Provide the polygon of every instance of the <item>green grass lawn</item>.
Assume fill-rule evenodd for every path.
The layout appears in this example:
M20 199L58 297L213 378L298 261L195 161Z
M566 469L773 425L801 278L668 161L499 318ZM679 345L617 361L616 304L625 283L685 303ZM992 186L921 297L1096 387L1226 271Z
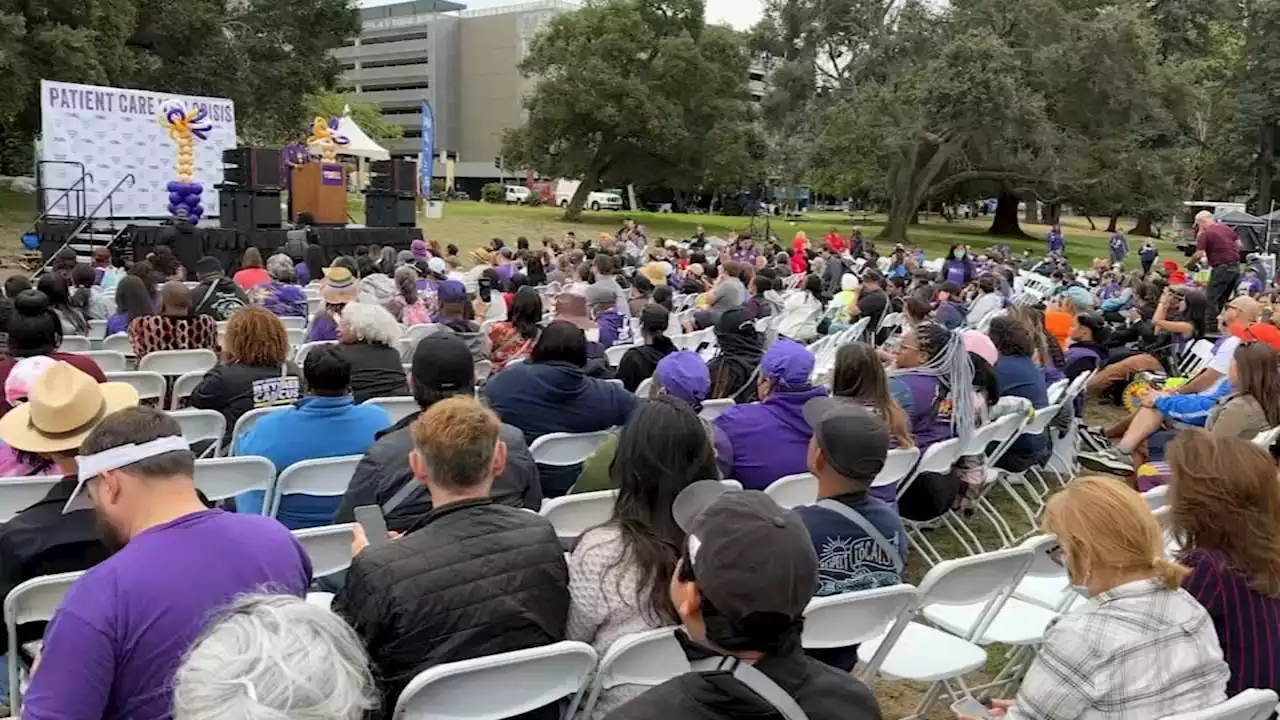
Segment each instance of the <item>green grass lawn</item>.
M585 212L580 223L567 223L560 208L511 206L462 201L447 202L442 219L419 218L419 224L429 238L458 245L464 254L498 236L510 243L522 235L536 245L545 237L561 238L571 230L582 240L600 232L614 232L628 216L645 225L653 242L660 238L689 239L701 224L708 234L723 237L749 228L751 218L643 212ZM1024 224L1025 239L988 236L989 219L948 222L933 214L909 229L910 242L931 257L941 257L952 244L968 244L979 253L997 244L1008 244L1017 251L1030 250L1035 257L1043 256L1046 226ZM776 218L770 219L770 229L787 247L797 232L804 231L816 247L833 227L846 236L853 227L860 227L865 237L873 238L883 229L884 216L856 214L852 216L838 213L808 213L800 223ZM20 255L20 237L36 216L34 197L0 190L0 267L10 266ZM1107 256L1107 232L1090 230L1086 219L1073 217L1064 219L1068 256L1076 268L1086 267L1092 258ZM363 196L349 196L349 213L358 221L364 218ZM1172 242L1160 241L1159 246L1163 256L1176 257ZM755 218L756 237L764 236L765 218ZM882 242L878 248L884 254L892 249ZM1131 255L1131 265L1136 267L1136 255ZM1130 241L1136 250L1139 240Z

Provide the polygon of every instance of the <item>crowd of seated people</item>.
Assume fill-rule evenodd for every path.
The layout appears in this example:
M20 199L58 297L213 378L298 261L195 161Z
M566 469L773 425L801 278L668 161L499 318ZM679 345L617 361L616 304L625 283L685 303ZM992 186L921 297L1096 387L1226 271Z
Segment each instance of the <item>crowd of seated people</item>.
M5 588L53 571L84 570L50 625L20 625L19 640L45 638L21 711L29 718L389 717L412 678L440 664L577 639L603 655L625 634L668 627L693 669L653 688L629 683L605 690L592 710L597 719L783 717L779 697L815 720L879 718L876 696L851 675L858 647L803 650L803 614L812 599L897 585L913 561L904 527L960 509L982 457L874 488L892 450L967 441L995 417L1049 407L1053 382L1118 365L1112 385L1153 367L1170 372L1183 348L1203 338L1212 309L1202 291L1187 287L1153 303L1149 319L1117 323L1095 310L1115 273L1099 272L1095 288L1055 266L1060 286L1039 310L1013 289L1014 258L957 246L937 274L904 249L877 269L874 245L859 243L865 270L834 244L815 252L803 237L783 254L748 237L648 245L638 225L624 231L571 247L492 244L466 273L432 247L366 249L330 262L311 249L241 259L233 281L211 257L193 268L202 286L186 289L166 256L156 259L168 279L154 299L155 272L138 262L110 295L126 329L151 322L178 339L141 350L209 347L220 354L188 402L223 414L229 452L268 458L279 474L303 461L360 456L342 497L287 494L268 519L262 490L213 505L196 490L194 457L173 417L138 405L136 391L109 380L87 357L57 350L94 287L20 289L0 312L8 342L0 438L15 468L63 474L45 498L0 526L0 570ZM1252 435L1280 424L1280 364L1255 300L1244 294L1220 307L1221 338L1207 368L1182 388L1152 394L1126 428L1140 441L1175 420L1165 403L1203 404L1205 430L1186 430L1168 446L1170 525L1179 561L1164 559L1165 538L1143 499L1120 478L1079 478L1047 500L1041 531L1057 536L1065 575L1089 597L1052 624L1014 698L995 701L992 717L1154 717L1206 708L1243 689L1280 687L1269 659L1280 650L1275 625L1276 465ZM350 569L324 580L335 593L332 613L301 601L313 582L310 561L289 530L353 522L370 506L382 511L389 534L370 538L356 522ZM614 489L613 511L567 546L539 510L550 497ZM321 301L307 322L310 345L295 367L280 305L298 305L302 266ZM1046 466L1061 435L1053 426L1044 434L1019 436L1000 456L1004 472ZM597 449L580 464L538 463L540 439L556 433L599 433ZM812 500L785 511L766 492L779 478L807 473L816 485ZM868 332L820 361L808 343L869 317ZM395 418L369 400L411 397L417 410ZM702 328L707 346L682 351L670 337ZM262 407L273 409L237 435L236 421ZM1135 453L1139 443L1124 433L1116 457ZM401 350L407 327L421 325L411 350ZM700 418L712 399L733 403ZM550 705L527 717L560 717Z

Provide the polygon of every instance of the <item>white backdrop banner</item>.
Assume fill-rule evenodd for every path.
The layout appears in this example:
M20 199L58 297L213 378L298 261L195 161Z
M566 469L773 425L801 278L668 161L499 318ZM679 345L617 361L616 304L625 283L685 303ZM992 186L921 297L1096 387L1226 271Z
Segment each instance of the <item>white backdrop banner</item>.
M212 186L223 181L222 151L236 147L235 110L231 100L47 81L42 81L42 161L62 161L41 166L45 187L68 188L80 178L80 168L63 162L80 162L93 178L88 184L86 212L93 209L121 179L131 172L136 181L130 188L127 182L98 213L98 217L168 217L170 200L167 185L178 178L178 144L158 119L161 107L173 100L188 108L202 108L207 112L204 123L211 126L204 139L194 139L193 181L203 185L203 205L206 216L218 216L218 193ZM54 214L65 214L66 202L59 203ZM46 192L46 202L56 199L60 192Z

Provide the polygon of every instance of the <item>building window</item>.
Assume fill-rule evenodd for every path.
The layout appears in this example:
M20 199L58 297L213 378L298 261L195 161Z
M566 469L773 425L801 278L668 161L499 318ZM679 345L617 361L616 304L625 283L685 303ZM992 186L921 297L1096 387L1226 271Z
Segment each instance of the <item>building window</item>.
M401 41L410 40L427 39L429 35L428 31L424 29L411 32L401 33L395 33L386 35L366 37L362 37L361 42L361 46L368 46Z
M362 84L362 92L390 91L399 90L427 90L431 87L426 80L418 80L410 82L397 82L370 84Z
M395 67L401 66L422 65L429 64L426 56L418 58L410 58L379 60L366 60L362 61L362 67L367 69L372 68Z

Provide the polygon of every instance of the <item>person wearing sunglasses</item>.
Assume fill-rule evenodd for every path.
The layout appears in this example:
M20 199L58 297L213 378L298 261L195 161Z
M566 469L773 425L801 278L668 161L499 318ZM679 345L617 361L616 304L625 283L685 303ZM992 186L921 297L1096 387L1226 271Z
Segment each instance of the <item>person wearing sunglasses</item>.
M1051 499L1045 511L1043 531L1056 535L1059 545L1052 555L1064 565L1072 585L1089 599L1047 628L1041 649L1013 700L995 700L989 716L1018 720L1037 718L1108 720L1163 717L1200 710L1225 701L1229 670L1212 620L1202 604L1180 587L1189 569L1164 557L1164 535L1141 495L1113 479L1095 476L1077 479ZM959 720L976 720L961 714Z

